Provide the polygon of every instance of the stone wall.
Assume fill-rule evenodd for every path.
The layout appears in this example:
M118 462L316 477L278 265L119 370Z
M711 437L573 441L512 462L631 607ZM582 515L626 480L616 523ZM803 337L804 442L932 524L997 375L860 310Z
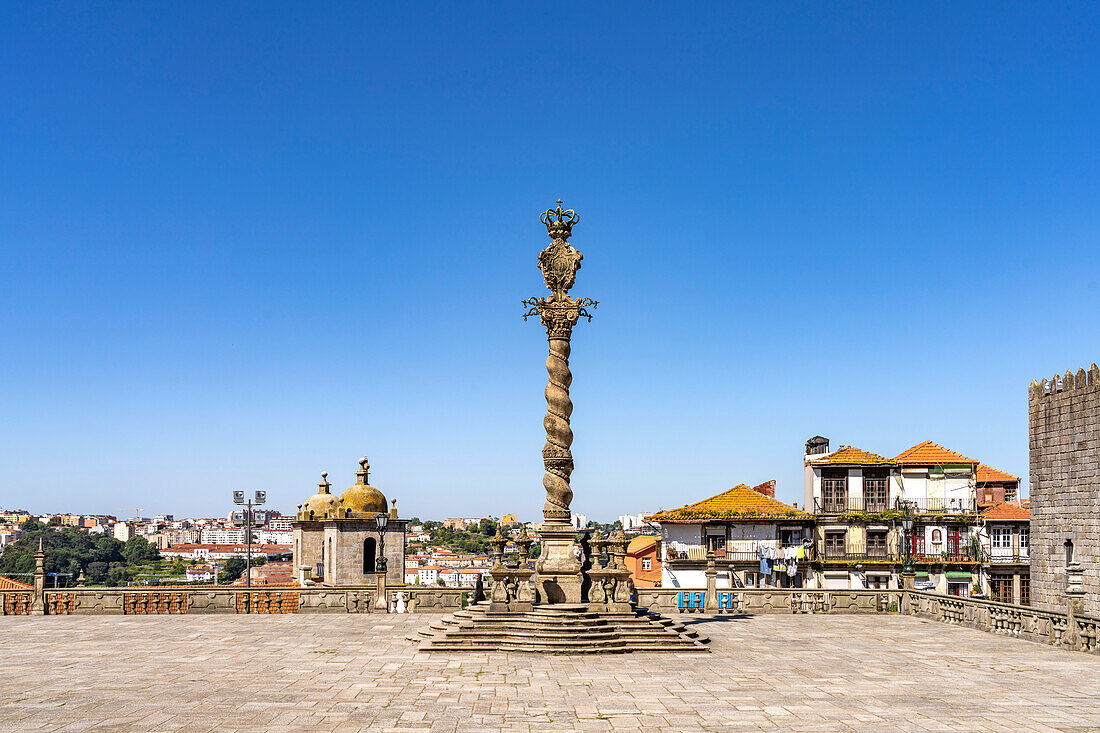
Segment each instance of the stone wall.
M1072 541L1074 559L1084 566L1085 614L1100 614L1100 438L1100 371L1094 363L1088 372L1083 369L1031 384L1029 391L1029 434L1031 525L1030 551L1031 563L1031 601L1039 608L1054 609L1063 608L1066 583L1066 541Z

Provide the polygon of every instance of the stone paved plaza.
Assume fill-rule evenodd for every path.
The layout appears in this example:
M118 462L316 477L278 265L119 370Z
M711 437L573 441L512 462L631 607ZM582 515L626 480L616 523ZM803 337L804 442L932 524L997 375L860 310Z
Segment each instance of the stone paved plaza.
M259 616L198 616L0 617L0 730L262 731L267 730L522 731L605 730L702 731L749 730L1088 730L1100 728L1100 658L909 617L811 616L773 615L712 620L685 616L713 638L713 654L579 657L508 654L428 655L404 638L431 616L313 615Z

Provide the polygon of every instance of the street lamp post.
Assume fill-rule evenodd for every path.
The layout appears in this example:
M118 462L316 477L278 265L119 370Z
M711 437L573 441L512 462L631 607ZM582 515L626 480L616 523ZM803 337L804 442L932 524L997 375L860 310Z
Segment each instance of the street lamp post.
M904 504L901 508L902 512L900 522L903 531L904 553L904 560L902 570L902 590L912 590L915 578L913 565L911 533L915 522L915 518L908 504Z
M375 568L376 574L376 597L374 605L376 611L388 612L388 603L386 583L387 565L387 560L385 556L385 533L388 522L388 515L383 511L375 515L378 537Z
M266 491L258 490L254 492L254 497L246 501L244 491L234 491L233 494L234 503L247 506L244 512L244 517L242 523L246 530L246 540L247 544L246 557L246 587L250 589L251 583L251 576L250 572L251 564L252 529L252 520L253 516L252 509L253 505L263 505L266 501Z

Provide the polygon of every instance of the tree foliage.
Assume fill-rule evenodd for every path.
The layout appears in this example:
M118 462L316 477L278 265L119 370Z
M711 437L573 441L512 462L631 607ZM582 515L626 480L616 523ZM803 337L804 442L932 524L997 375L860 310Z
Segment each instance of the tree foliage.
M45 557L45 572L50 573L71 573L73 582L83 571L87 578L89 565L96 563L96 573L102 571L104 565L124 562L123 543L107 535L94 535L73 527L61 527L55 524L49 525L29 520L20 527L24 533L17 541L7 546L0 556L0 574L18 575L33 572L35 568L34 556L41 538Z

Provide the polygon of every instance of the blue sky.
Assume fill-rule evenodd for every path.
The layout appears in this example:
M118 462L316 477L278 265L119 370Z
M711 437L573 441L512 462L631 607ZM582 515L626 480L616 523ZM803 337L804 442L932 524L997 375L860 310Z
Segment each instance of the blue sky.
M891 456L927 438L1026 478L1028 381L1097 361L1100 210L1100 9L1096 4L976 4L592 5L254 4L35 4L0 7L0 507L115 513L223 514L234 489L266 488L274 506L288 512L312 493L322 469L339 489L352 483L358 456L370 455L373 482L408 516L501 515L540 518L545 333L521 318L521 299L545 292L534 261L547 240L537 215L560 197L583 216L572 241L586 256L573 293L601 301L595 318L573 334L574 509L599 519L681 505L738 484L777 479L780 499L802 501L802 443L815 433Z

